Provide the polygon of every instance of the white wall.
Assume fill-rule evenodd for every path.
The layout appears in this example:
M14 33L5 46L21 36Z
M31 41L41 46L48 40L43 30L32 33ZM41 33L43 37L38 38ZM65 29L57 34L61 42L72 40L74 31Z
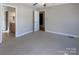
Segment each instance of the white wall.
M2 28L2 21L1 20L3 20L2 17L2 4L0 3L0 43L2 43L2 30L1 32Z
M25 34L29 33L33 31L33 9L28 7L17 7L16 16L17 16L16 21L16 34L17 38L19 36L21 36Z
M16 13L15 8L9 7L8 8L8 18L9 22L15 23L16 22L14 18L13 20L13 16L16 17Z
M62 5L50 7L46 9L45 8L46 16L46 20L45 25L46 31L55 33L59 33L73 36L78 37L79 37L79 4L64 4L66 5Z
M17 16L15 14L17 13L14 12L8 12L8 16L9 20L11 23L15 23L16 22L15 19L12 18Z

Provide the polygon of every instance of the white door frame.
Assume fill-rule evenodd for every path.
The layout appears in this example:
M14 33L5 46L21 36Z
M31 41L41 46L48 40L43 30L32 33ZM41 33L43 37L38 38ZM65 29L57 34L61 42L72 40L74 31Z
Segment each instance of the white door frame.
M17 7L15 6L10 5L6 4L2 4L2 9L3 7L3 6L10 7L11 7L15 8L15 13L16 11L15 16L16 14L15 21L15 38L16 36L16 31L17 27L16 29L17 25L16 27L17 23L16 25L17 21ZM2 11L3 15L4 17L4 11ZM5 19L5 17L2 18ZM2 30L1 32L3 33ZM3 41L3 40L2 39L2 41Z

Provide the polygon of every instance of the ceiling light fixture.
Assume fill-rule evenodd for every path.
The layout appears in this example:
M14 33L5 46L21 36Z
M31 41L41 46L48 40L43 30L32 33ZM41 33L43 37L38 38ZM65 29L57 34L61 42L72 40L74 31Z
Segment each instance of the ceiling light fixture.
M41 2L43 3L39 2L41 3L34 3L33 6L37 5L44 6L45 8L46 4L47 3Z

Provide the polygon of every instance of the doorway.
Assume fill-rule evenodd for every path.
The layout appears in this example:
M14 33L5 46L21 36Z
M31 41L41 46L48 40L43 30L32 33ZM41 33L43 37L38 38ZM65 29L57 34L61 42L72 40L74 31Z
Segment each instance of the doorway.
M36 11L34 11L33 14L33 32L40 31L45 31L45 11L40 11L42 12Z
M5 27L6 27L5 29L7 32L8 28L8 11L5 11Z
M16 15L16 8L13 7L3 6L4 11L4 15L3 26L3 32L2 30L3 35L3 39L7 40L8 39L10 39L10 37L15 37L16 31L16 17L15 19ZM7 39L5 39L5 38L6 38Z
M45 31L45 12L43 11L42 10L39 14L39 25L40 31Z

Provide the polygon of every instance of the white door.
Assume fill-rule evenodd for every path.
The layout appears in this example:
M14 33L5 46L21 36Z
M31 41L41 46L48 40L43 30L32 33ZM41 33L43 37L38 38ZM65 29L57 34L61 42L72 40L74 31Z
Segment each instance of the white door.
M34 32L39 31L39 11L34 11Z

